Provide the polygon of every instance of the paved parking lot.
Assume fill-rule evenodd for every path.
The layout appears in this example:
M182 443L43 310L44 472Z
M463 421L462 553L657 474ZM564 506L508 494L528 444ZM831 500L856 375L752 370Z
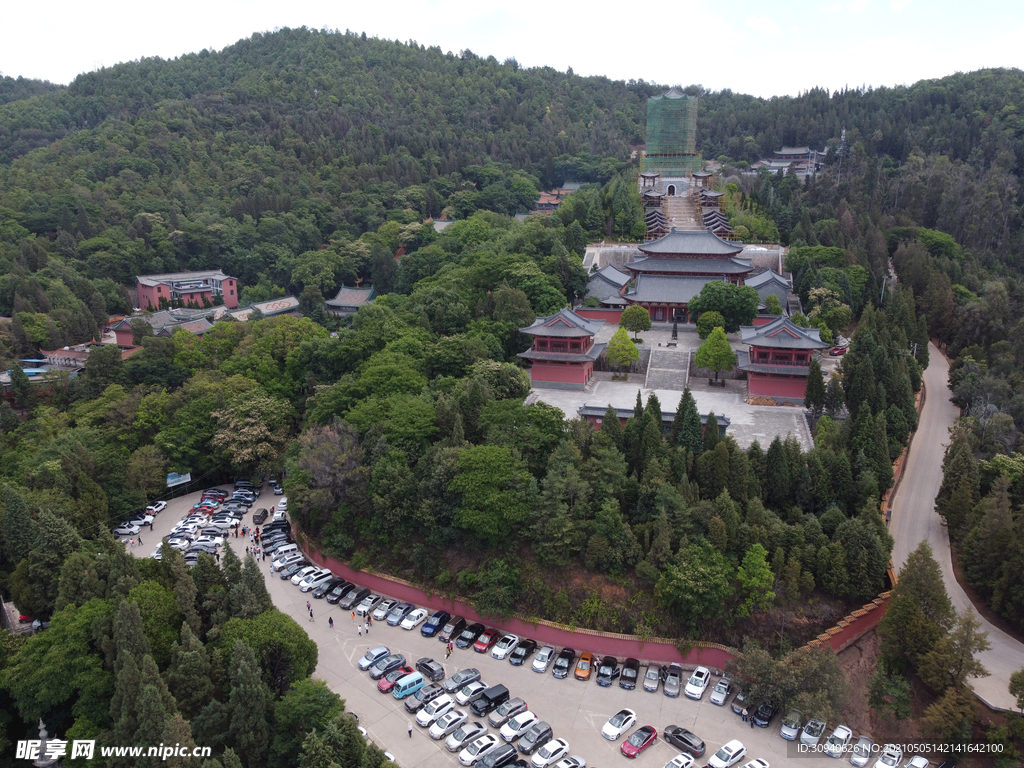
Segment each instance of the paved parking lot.
M461 668L477 667L488 684L505 683L512 695L524 698L532 711L552 725L556 737L568 739L572 753L584 756L589 767L616 764L624 766L630 763L619 752L620 742L607 742L599 733L607 718L624 706L637 711L638 725L649 724L658 728L659 741L631 763L644 768L660 768L679 752L660 739L661 732L667 725L681 725L707 741L708 753L695 764L702 767L713 752L730 739L739 738L747 747L747 759L763 758L773 767L797 763L808 768L836 768L843 763L822 757L793 757L786 751L790 745L778 736L779 717L770 729L750 728L727 707L716 707L705 700L673 699L639 690L626 691L616 685L603 689L593 681L555 680L550 673L536 674L528 666L518 667L469 650L455 650L449 662L444 662L444 644L421 636L419 628L409 631L375 622L368 637L359 637L349 614L321 600L313 600L315 621L311 624L304 606L310 597L289 582L269 574L269 561L262 562L269 591L276 606L299 622L319 645L319 661L314 677L322 679L345 700L347 708L357 714L372 740L393 753L402 768L450 768L458 765L457 758L427 736L426 731L414 725L412 739L406 734L410 719L401 701L378 693L375 682L357 668L358 659L369 648L382 643L412 661L427 655L443 663L448 677ZM171 501L155 521L153 531L142 532L145 545L131 550L136 556L145 557L200 496L195 494ZM230 538L229 543L242 558L249 538ZM271 505L275 498L266 491L253 509ZM328 624L328 617L334 617L333 631Z

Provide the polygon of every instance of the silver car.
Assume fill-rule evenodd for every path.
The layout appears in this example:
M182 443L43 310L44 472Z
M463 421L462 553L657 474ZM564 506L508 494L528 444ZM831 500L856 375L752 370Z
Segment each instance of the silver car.
M662 667L651 664L646 670L643 681L643 687L645 691L654 692L658 691L662 676Z
M673 663L669 667L664 680L663 687L664 694L669 697L678 697L682 684L683 671L680 665Z
M858 768L862 768L867 764L874 752L874 742L871 738L862 735L856 741L850 755L850 763Z
M447 739L445 743L446 749L450 752L457 752L462 750L466 745L487 732L486 726L482 722L476 721L465 723L456 729Z
M551 646L545 646L540 649L535 657L532 665L533 671L540 673L546 672L554 658L556 654L555 648Z
M723 677L717 683L711 693L709 700L711 703L719 706L724 706L733 690L733 684L727 677Z

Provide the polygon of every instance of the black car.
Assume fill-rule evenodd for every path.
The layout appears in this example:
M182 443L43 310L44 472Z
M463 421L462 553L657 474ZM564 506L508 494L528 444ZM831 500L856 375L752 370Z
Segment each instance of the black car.
M432 637L442 630L447 625L451 618L451 616L447 611L439 610L426 619L421 629L421 635L425 637Z
M510 744L501 744L485 755L476 765L480 768L502 768L508 766L516 760L517 755L516 748Z
M547 722L541 721L532 726L519 740L518 745L518 750L525 755L530 755L553 738L553 731L551 726Z
M632 690L636 688L637 681L639 677L639 668L640 664L638 660L634 658L627 658L623 661L619 683L620 687L627 690Z
M337 604L350 590L352 586L350 582L343 580L341 582L334 585L326 594L326 599L329 604Z
M562 679L567 677L576 659L576 652L570 648L563 648L553 663L552 673L555 678Z
M186 552L204 552L208 554L215 555L217 554L218 549L217 545L201 543L199 544L191 544Z
M444 693L444 688L438 684L433 684L422 687L414 696L405 698L405 709L410 713L416 713L424 706L431 701Z
M601 686L610 686L615 679L619 677L621 671L619 665L617 658L610 656L604 656L601 660L598 666L596 682Z
M514 666L523 665L528 658L535 652L538 646L537 642L531 639L521 639L516 647L509 656L509 663Z
M417 660L415 669L422 673L426 680L433 682L437 682L444 679L445 673L443 666L431 658L424 657Z
M481 623L478 622L466 627L459 635L455 642L456 647L463 649L467 648L473 645L484 631L486 627Z
M340 584L347 583L343 578L338 577L334 577L316 587L312 592L312 597L316 599L323 599L329 592Z
M293 564L284 569L280 574L280 578L283 580L290 579L295 573L303 568L307 567L309 563L303 560Z
M455 640L462 632L466 628L467 622L462 616L452 616L437 635L439 640L446 643Z
M406 660L402 654L389 654L370 667L369 674L371 679L378 680L390 671L404 665Z
M693 733L679 726L671 725L664 729L663 736L666 742L676 747L682 751L695 757L700 757L705 753L706 747L705 742Z
M253 514L253 521L254 525L261 525L267 518L269 514L267 509L262 508Z
M773 702L763 702L756 710L752 718L755 725L764 728L768 728L772 720L779 710L779 706Z
M369 588L353 584L351 584L349 589L339 601L338 605L341 610L351 610L370 594Z

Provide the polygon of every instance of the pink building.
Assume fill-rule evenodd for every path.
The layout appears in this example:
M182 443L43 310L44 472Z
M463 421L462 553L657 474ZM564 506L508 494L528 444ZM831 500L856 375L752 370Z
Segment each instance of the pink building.
M566 307L552 316L537 319L532 325L519 330L535 339L531 349L518 355L531 362L531 381L533 386L569 389L584 389L593 374L594 362L607 347L606 343L594 343L594 336L604 323L600 320L590 320L580 316Z
M137 287L139 307L145 310L153 311L161 308L161 298L166 306L173 301L182 301L187 306L203 307L212 304L214 296L219 295L223 297L224 306L234 309L239 305L239 289L236 278L226 275L220 270L203 271L137 276Z
M796 325L786 317L778 316L761 325L740 327L742 341L751 346L748 353L738 353L739 368L747 373L748 393L751 397L766 397L781 401L799 404L803 403L812 355L830 346L820 339L818 328L803 328Z

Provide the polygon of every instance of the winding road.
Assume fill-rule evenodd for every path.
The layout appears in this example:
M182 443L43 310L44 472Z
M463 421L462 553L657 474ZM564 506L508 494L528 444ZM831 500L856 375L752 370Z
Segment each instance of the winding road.
M929 344L929 366L924 374L927 396L910 452L901 484L893 502L890 532L896 541L891 558L897 573L911 552L923 541L928 541L941 568L946 589L955 608L961 613L973 605L954 576L947 530L934 510L934 501L942 480L942 465L945 448L949 441L949 428L960 413L950 400L951 394L948 385L948 362L933 344ZM979 657L991 676L973 680L972 685L977 696L990 708L1017 711L1016 701L1008 691L1009 676L1024 666L1024 644L979 616L991 647Z

